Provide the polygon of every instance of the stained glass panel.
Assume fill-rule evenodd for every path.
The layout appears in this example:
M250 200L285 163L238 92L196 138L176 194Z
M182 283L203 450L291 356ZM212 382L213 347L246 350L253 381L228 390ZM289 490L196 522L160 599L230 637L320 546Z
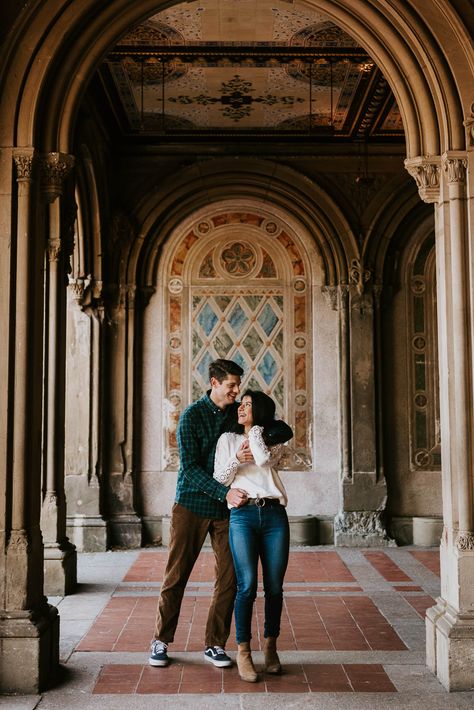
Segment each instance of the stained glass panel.
M198 321L207 337L209 336L217 322L218 318L208 303L206 303L204 307L201 311L198 317Z
M248 319L244 311L238 302L229 317L229 324L238 336L241 333Z
M257 319L263 329L266 335L269 336L273 330L275 326L278 321L278 317L275 313L271 306L267 303Z

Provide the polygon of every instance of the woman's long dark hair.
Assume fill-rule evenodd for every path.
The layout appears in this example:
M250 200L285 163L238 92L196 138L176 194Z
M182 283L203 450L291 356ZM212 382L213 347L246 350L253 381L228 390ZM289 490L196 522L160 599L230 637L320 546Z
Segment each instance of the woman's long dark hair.
M243 397L248 396L252 399L252 412L253 424L261 426L264 428L263 434L265 440L265 431L266 427L270 426L274 419L276 407L275 403L271 397L260 391L252 390L246 390L243 395ZM244 429L243 425L236 423L232 428L233 433L243 433Z

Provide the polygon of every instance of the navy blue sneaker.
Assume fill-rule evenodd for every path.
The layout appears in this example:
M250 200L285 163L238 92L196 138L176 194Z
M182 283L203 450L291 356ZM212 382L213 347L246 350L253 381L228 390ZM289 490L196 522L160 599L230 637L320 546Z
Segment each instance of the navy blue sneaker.
M206 647L204 654L204 658L218 667L227 667L232 665L232 661L230 657L225 653L224 649L218 646L211 647Z
M167 653L167 644L158 640L154 640L151 644L149 663L152 666L159 667L163 667L169 665L169 659Z

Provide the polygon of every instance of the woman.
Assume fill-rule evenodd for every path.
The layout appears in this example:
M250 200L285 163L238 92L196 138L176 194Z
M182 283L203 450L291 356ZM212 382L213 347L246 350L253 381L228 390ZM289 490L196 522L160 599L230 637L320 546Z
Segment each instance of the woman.
M247 497L242 506L231 508L229 534L230 545L237 579L237 593L235 603L235 622L238 647L237 664L240 677L247 682L256 682L257 676L250 651L252 611L257 591L257 569L259 558L262 565L265 600L264 646L265 670L269 673L281 673L281 667L276 648L276 640L279 635L283 598L283 580L287 567L289 551L289 526L286 512L287 494L275 468L283 452L283 444L268 447L265 441L265 430L274 420L275 402L262 392L246 390L238 410L238 422L235 432L225 433L219 438L216 450L214 478L225 485L245 490Z

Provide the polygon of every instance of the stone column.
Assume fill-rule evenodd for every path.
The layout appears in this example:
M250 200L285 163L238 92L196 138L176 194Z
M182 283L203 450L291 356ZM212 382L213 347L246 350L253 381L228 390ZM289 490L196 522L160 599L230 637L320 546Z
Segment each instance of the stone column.
M49 606L43 592L43 549L39 518L41 485L42 320L42 259L44 252L38 222L36 191L34 181L34 149L13 149L18 191L12 197L12 207L17 209L16 235L12 235L12 264L15 271L14 292L11 296L13 307L11 328L5 332L12 337L8 345L11 354L10 381L11 391L11 405L8 417L10 432L8 437L12 455L8 457L5 577L5 586L0 621L0 690L4 692L37 693L53 681L59 666L59 619L56 608Z
M133 472L134 455L133 450L134 377L134 314L136 289L134 285L120 285L116 301L111 304L108 334L108 356L110 361L108 391L108 423L107 452L103 452L108 474L107 519L111 544L128 548L140 547L142 542L142 523L135 510L135 484Z
M474 440L472 434L474 419L473 367L474 363L474 228L472 217L474 151L467 152L449 152L440 157L423 157L406 162L406 167L417 181L422 200L435 203L438 306L438 336L439 344L443 501L444 528L441 543L441 595L435 606L427 611L426 620L427 644L427 664L448 690L466 690L474 688ZM472 170L467 171L469 160ZM469 212L468 199L472 202Z
M69 279L68 298L67 376L68 386L66 395L65 484L68 503L67 534L79 551L89 552L104 551L107 547L107 526L102 514L102 461L101 452L102 430L102 372L104 309L102 299L102 282L91 278L78 277Z
M351 262L349 286L341 286L340 311L341 402L341 457L342 465L340 509L334 523L334 544L341 546L378 546L390 544L385 528L384 517L387 495L385 478L379 469L378 438L377 428L379 424L376 407L375 359L376 349L374 318L374 293L370 283L372 274L356 259Z
M47 254L45 280L46 292L45 315L45 376L43 466L43 501L41 515L41 526L44 544L44 577L45 593L51 596L63 596L74 591L77 583L77 563L75 547L70 543L66 535L66 501L64 489L64 456L65 340L66 324L65 317L66 267L69 259L67 235L61 233L72 226L65 224L64 213L63 190L65 180L75 162L72 156L54 152L40 157L41 183L41 193L47 205Z

